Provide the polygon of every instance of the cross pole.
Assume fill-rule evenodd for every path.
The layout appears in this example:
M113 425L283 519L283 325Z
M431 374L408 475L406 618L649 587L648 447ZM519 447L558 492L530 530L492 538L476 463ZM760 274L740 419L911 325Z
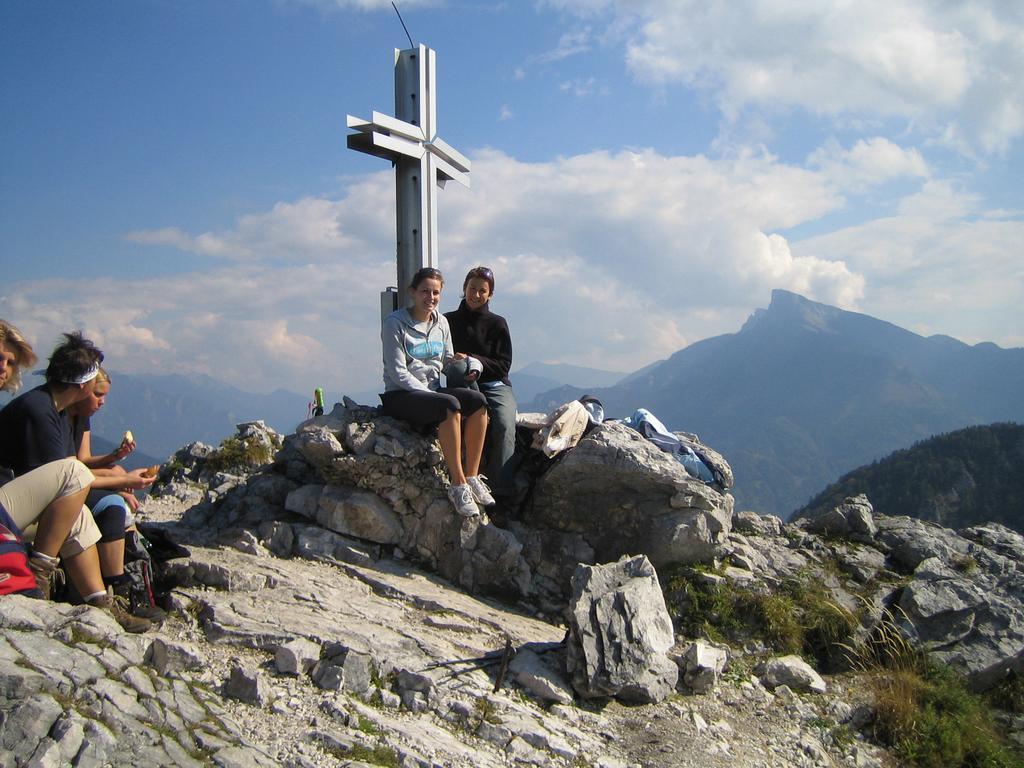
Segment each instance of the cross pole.
M414 273L422 267L438 267L437 222L437 189L451 179L469 187L470 161L437 136L436 104L435 52L421 44L415 48L395 51L395 118L375 111L369 121L348 114L347 127L357 132L347 135L348 148L393 161L396 177L397 289L388 289L381 293L382 318L397 308L399 301L404 299Z

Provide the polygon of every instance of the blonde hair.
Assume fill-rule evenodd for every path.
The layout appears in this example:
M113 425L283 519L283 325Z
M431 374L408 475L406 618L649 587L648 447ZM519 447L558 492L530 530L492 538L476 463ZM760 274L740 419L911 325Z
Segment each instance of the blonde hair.
M18 329L13 325L4 320L0 319L0 343L8 347L15 354L15 363L12 371L4 385L0 390L14 393L21 387L21 369L33 367L38 359L31 346Z

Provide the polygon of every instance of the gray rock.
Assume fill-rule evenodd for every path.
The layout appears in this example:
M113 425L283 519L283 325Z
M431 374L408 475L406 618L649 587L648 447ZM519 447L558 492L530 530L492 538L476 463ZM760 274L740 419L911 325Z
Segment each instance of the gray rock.
M315 465L328 464L335 455L344 452L344 448L331 429L325 426L311 425L296 432L296 439L295 447L303 456L306 460Z
M382 544L394 544L400 541L402 533L402 526L398 517L386 503L376 494L332 485L327 485L319 498L316 520L320 525L339 533Z
M361 456L374 453L374 448L377 437L373 422L367 423L352 422L345 425L344 431L346 447L355 454Z
M32 667L48 676L53 682L54 687L84 686L106 676L105 668L90 654L76 647L71 647L54 638L42 637L35 633L11 631L6 634L7 641L26 659L31 660ZM92 613L102 614L112 621L112 617L94 608L83 608Z
M549 668L537 654L526 648L517 652L509 665L508 671L519 685L532 695L542 701L563 704L571 704L574 699L572 688L562 675Z
M260 543L252 532L246 530L237 533L236 535L232 536L224 543L241 552L248 554L259 556L265 556L269 553Z
M39 744L48 734L52 726L63 713L63 708L50 694L38 693L23 701L0 721L0 752L9 754L18 765L23 764L34 754Z
M655 570L646 556L637 556L606 565L596 566L580 565L574 575L570 625L571 634L567 663L574 687L583 697L616 697L624 701L646 703L661 701L673 692L678 678L678 669L666 654L674 643L674 633Z
M380 556L379 549L373 545L355 540L316 526L300 525L296 524L293 528L296 534L295 554L306 559L321 559L367 566L373 564Z
M324 485L320 484L303 485L287 494L284 506L286 510L302 516L311 520L316 520L319 505L319 501L324 489Z
M337 691L342 689L344 682L344 670L338 665L334 664L327 660L322 659L313 666L311 673L312 680L316 685L325 690Z
M997 523L988 523L984 525L973 526L960 531L960 535L1016 562L1024 562L1024 536L1017 532Z
M372 658L370 654L359 651L340 643L331 643L324 650L325 661L341 670L341 686L345 690L357 695L367 692L371 688L374 667Z
M268 700L268 690L267 685L258 671L235 663L232 667L229 678L225 684L224 693L226 697L236 699L245 703L262 707Z
M817 672L798 656L792 655L770 659L757 668L756 672L765 686L773 690L781 686L785 686L794 691L808 691L818 693L824 693L827 688L826 683Z
M773 515L760 515L752 511L740 511L734 513L732 526L734 530L743 533L761 536L780 536L783 529L783 523L779 518Z
M117 741L111 730L101 723L91 720L84 725L84 736L75 763L76 768L98 768L109 764L109 756L113 754L117 746Z
M886 560L885 555L877 549L871 546L838 544L834 549L836 559L842 571L848 574L856 581L862 584L867 583L884 569Z
M597 426L538 481L531 510L525 520L526 524L567 532L582 532L594 549L597 560L612 561L626 553L643 553L656 565L678 562L711 562L731 529L733 497L729 494L721 494L689 476L681 464L630 428L614 422Z
M970 549L970 543L953 532L932 523L906 517L877 517L875 521L877 527L876 540L887 552L894 565L906 573L912 573L922 561L934 557L949 561L966 556Z
M694 641L686 650L678 663L683 675L683 681L686 686L695 693L705 693L711 690L716 684L728 660L728 652L724 649L713 646L703 641Z
M34 752L24 764L25 768L59 768L62 764L62 757L60 748L54 740L48 737L40 741Z
M88 721L76 712L72 711L64 714L54 725L50 734L59 747L61 757L63 764L71 764L72 760L79 752L85 739L86 727Z
M275 654L275 664L279 673L289 675L303 675L310 671L320 658L321 649L320 645L305 638L297 638L279 646Z
M295 540L295 536L291 525L282 521L272 520L261 523L259 527L260 540L269 551L278 557L286 558L292 556Z
M854 541L867 542L873 541L876 531L872 506L864 493L856 496L847 498L835 508L818 516L806 520L805 525L806 530L828 536L850 539Z

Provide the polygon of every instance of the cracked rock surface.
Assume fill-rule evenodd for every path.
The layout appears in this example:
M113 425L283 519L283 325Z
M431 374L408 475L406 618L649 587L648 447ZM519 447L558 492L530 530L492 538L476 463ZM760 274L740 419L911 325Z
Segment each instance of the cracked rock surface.
M801 696L784 687L772 694L754 678L723 680L703 695L673 696L659 704L632 706L575 698L565 674L564 626L547 623L511 606L481 599L401 561L381 559L366 565L321 562L187 542L193 558L175 562L174 610L162 627L140 636L124 634L107 613L13 596L0 599L0 765L356 766L377 764L411 766L706 766L881 765L885 754L860 742L835 744L822 722L840 724L852 716L843 682L831 679L826 696ZM148 501L147 514L184 538L189 529L174 526L189 502L167 497ZM510 663L503 663L503 648L516 649Z

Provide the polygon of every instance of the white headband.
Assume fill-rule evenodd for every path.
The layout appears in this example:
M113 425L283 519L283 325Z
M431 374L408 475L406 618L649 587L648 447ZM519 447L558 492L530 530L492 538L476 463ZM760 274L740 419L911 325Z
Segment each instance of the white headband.
M66 379L62 383L78 385L84 384L94 379L99 374L99 365L95 364L79 376Z

